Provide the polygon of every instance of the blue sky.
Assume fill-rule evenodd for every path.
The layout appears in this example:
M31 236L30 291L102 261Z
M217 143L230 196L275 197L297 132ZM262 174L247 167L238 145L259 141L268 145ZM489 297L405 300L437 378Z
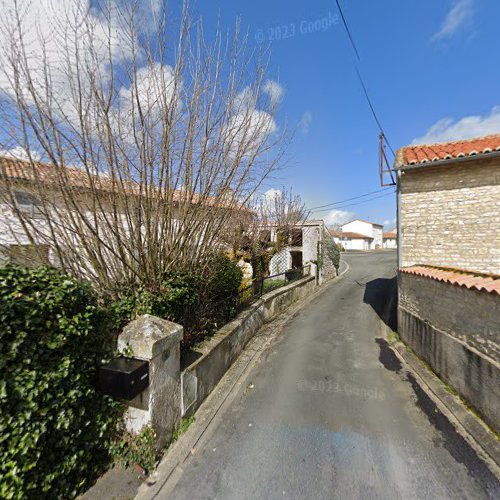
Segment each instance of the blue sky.
M378 129L369 109L355 71L353 50L340 19L335 0L317 0L311 3L300 0L205 0L192 3L193 14L203 16L206 33L213 32L219 20L223 29L234 29L236 18L240 17L243 30L248 30L250 44L257 48L270 46L272 56L267 79L280 83L273 91L284 94L276 121L281 129L286 123L298 129L289 151L287 166L266 183L265 190L292 187L310 208L354 197L379 190L378 155ZM388 138L394 149L415 142L439 142L500 132L500 68L498 64L500 3L496 0L340 0L360 55L359 67ZM311 215L323 218L330 224L361 218L383 223L390 229L395 225L395 197L390 188L381 199L378 195L351 201L357 205L339 205ZM41 4L50 4L52 11L76 5L99 5L98 0L37 0ZM159 0L145 0L140 5L145 9L159 5ZM174 23L178 21L179 0L174 3ZM119 5L122 0L112 0Z
M500 132L500 69L498 64L500 3L496 0L377 0L342 0L342 5L361 57L359 65L376 109L392 145L395 149L417 140L427 142ZM288 167L269 183L270 188L291 185L310 207L349 198L378 189L378 130L371 115L355 73L352 50L342 24L328 23L329 16L338 16L335 1L265 0L242 1L212 0L195 6L210 27L220 14L223 26L232 26L236 16L241 16L243 26L248 29L252 43L271 43L272 57L269 76L282 84L285 92L278 122L301 123L290 152L291 160ZM336 214L328 211L315 214L331 222L355 216L394 226L395 196L389 196L367 203L341 209L349 214ZM308 22L327 18L325 31L317 31ZM283 39L270 42L270 37L279 38Z

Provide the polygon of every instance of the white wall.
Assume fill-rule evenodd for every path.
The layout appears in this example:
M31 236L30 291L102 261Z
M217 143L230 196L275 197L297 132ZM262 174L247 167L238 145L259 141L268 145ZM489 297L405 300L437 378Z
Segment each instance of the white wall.
M362 221L357 220L344 224L342 227L342 232L352 232L368 236L373 238L373 225L369 223Z
M374 238L372 244L372 249L381 248L382 248L383 242L383 227L374 225L373 228L373 233L372 237Z
M386 248L393 249L397 248L397 240L395 239L385 239L383 243L383 248Z
M369 249L376 249L377 247L382 248L383 242L383 227L372 223L359 220L357 220L344 224L342 227L342 232L351 232L356 233L367 236L374 239L372 240Z
M359 239L355 238L357 239L347 239L341 240L341 244L342 244L345 250L369 250L370 248L370 240L366 239Z

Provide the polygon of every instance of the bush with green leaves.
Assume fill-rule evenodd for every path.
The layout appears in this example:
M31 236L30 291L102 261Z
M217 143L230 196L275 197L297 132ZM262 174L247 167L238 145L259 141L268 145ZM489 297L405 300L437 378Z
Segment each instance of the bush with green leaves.
M110 450L114 458L125 467L129 467L137 464L143 469L145 473L149 473L153 471L156 465L158 456L156 449L156 442L157 434L155 430L152 426L146 426L137 434L133 435L123 430L122 431L119 438L111 445Z
M94 294L89 285L50 268L26 269L8 266L0 270L0 498L71 498L84 490L109 461L108 447L119 417L119 405L102 396L96 389L98 368L103 358L110 354L113 344L108 326L107 315L99 308Z
M166 274L157 290L149 290L139 286L133 291L122 293L123 298L111 306L114 313L116 327L120 328L125 323L143 314L151 314L183 325L184 331L183 348L187 348L211 334L218 328L235 316L237 311L239 289L242 278L242 272L236 263L223 254L214 254L211 264L204 272L182 272Z
M338 271L340 263L340 252L338 247L333 240L328 238L327 240L326 238L326 249L327 255L329 259L332 263L337 271Z

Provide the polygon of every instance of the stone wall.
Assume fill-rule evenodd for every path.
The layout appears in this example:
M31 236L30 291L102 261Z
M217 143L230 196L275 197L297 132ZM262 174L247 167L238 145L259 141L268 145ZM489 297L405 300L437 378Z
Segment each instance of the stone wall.
M192 415L214 388L247 344L263 324L285 310L294 302L309 295L316 286L315 276L309 276L265 295L243 312L234 320L223 327L212 337L200 345L197 350L201 356L182 372L182 415Z
M401 174L400 184L401 190L401 217L402 267L418 264L431 265L500 274L500 159L489 159L479 161L438 167L432 166L406 171Z
M485 420L495 429L500 430L500 296L489 293L465 288L410 274L399 273L399 294L398 329L402 340L414 350L419 357L429 364L435 373L481 413Z

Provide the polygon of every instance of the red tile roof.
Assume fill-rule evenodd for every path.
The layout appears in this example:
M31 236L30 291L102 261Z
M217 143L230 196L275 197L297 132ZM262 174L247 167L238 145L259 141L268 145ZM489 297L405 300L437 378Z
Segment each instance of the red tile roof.
M341 236L341 232L337 231L338 230L332 229L330 227L329 232L332 237L339 237Z
M86 170L73 167L63 167L59 168L51 164L40 162L32 163L25 160L21 160L10 157L0 156L0 179L3 177L17 181L37 182L41 181L47 185L59 186L63 185L84 190L93 190L112 193L126 193L141 196L144 192L140 183L132 180L121 180L103 174L94 175ZM190 203L211 206L215 206L217 202L213 196L203 196L185 191L175 190L172 196L173 202L190 201ZM219 201L219 206L224 206Z
M428 266L410 266L412 267L400 268L398 272L426 277L434 280L481 291L481 290L500 295L500 276L496 275L490 275L460 270L446 269Z
M368 239L372 240L373 238L369 236L353 232L344 232L340 233L340 235L341 238L357 239Z
M396 168L411 165L415 165L473 156L482 155L487 155L494 152L500 152L500 134L493 135L466 140L428 145L411 145L398 150L395 164Z
M383 233L383 239L397 239L397 233L395 232L385 232L387 233Z

